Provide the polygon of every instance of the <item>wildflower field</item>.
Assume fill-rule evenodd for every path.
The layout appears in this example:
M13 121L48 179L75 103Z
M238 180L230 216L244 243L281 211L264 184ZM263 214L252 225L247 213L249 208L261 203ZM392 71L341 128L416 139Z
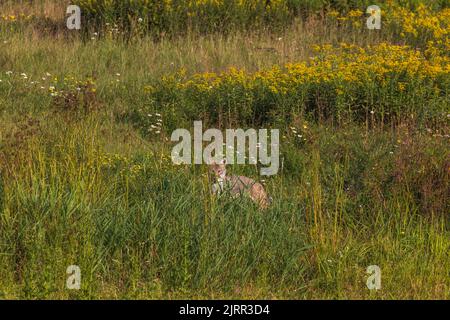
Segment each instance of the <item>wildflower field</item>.
M0 299L171 299L176 298L277 299L450 299L450 125L450 7L448 1L393 0L387 1L270 0L228 0L151 1L73 0L82 10L82 30L67 30L66 9L71 1L0 1ZM231 165L227 171L259 180L274 200L268 210L261 210L246 197L232 199L213 195L207 165L175 165L171 159L171 133L178 128L190 129L198 119L210 128L271 128L280 130L280 171L274 176L259 176L259 165ZM381 290L368 290L366 269L373 264L381 267ZM381 7L381 29L369 30L366 25L368 5ZM81 289L67 289L67 266L78 265L81 271Z

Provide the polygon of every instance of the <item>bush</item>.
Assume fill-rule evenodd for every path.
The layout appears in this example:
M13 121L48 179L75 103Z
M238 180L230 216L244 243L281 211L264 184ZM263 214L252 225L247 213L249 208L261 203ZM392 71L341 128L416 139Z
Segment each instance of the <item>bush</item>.
M107 23L114 24L128 32L135 26L153 35L160 35L167 32L174 33L182 33L191 28L202 33L215 32L226 32L236 28L243 28L247 29L262 26L278 27L289 21L292 14L292 6L296 3L292 1L272 1L268 0L244 1L231 0L217 1L178 0L170 1L161 1L141 0L137 1L125 0L79 0L74 3L79 5L89 25L101 26Z
M173 110L179 120L189 122L200 118L213 124L226 125L240 124L245 126L259 124L289 123L292 117L307 116L315 120L329 119L337 122L352 120L360 123L395 122L411 117L423 123L440 120L448 111L445 100L449 79L446 69L448 58L438 54L427 58L421 53L406 46L391 45L384 43L367 49L346 44L336 47L329 46L317 47L318 55L308 61L251 73L232 68L219 74L213 73L198 74L188 77L182 72L163 78L160 82L148 87L148 98L152 107L159 106L161 111ZM143 117L154 110L143 110Z

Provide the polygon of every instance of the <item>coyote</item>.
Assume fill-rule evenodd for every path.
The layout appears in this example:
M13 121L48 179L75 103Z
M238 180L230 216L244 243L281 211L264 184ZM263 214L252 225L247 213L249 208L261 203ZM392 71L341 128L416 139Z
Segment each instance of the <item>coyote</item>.
M271 204L272 200L267 194L262 185L250 178L243 176L226 176L226 163L224 161L218 164L214 162L210 165L210 170L212 171L215 181L212 186L212 193L217 194L223 192L229 192L231 196L236 197L244 194L248 196L263 209L267 209L270 204Z

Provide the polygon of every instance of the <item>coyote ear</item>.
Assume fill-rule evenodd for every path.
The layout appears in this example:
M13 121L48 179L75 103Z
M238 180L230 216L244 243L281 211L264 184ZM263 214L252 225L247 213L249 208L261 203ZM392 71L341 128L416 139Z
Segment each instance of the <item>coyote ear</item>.
M220 164L226 165L227 164L226 159L227 158L223 158L220 162Z

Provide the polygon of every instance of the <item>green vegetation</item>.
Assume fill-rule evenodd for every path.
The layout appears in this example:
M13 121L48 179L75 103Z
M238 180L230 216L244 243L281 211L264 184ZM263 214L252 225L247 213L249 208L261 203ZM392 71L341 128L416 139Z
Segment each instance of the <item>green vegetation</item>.
M449 41L450 10L438 1L427 7L413 0L411 7L398 0L390 7L383 3L387 15L382 30L366 30L364 8L355 1L306 1L309 9L293 10L295 1L276 1L289 9L286 16L276 15L282 24L265 33L265 22L247 29L245 13L212 8L241 21L225 32L216 26L207 14L198 27L179 33L161 26L171 37L155 37L151 32L102 20L80 33L64 30L65 7L52 0L23 5L8 2L0 7L0 298L88 299L97 298L154 298L421 299L450 299L449 142ZM229 171L262 180L274 202L264 213L248 199L230 199L211 196L207 166L172 165L170 135L174 128L191 128L194 119L219 128L280 128L282 168L277 176L258 177L257 166L230 166ZM366 286L368 265L379 265L382 272L382 290L370 291ZM66 267L79 264L82 274L81 290L67 290ZM186 27L184 19L176 28Z

